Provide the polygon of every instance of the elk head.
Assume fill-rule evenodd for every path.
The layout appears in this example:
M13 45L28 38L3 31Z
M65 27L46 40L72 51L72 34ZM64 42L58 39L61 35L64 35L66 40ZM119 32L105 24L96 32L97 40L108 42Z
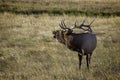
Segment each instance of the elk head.
M56 30L52 32L54 36L53 37L55 38L61 43L65 44L65 39L66 39L68 35L72 34L73 30L69 28L67 28L64 22L64 21L63 19L59 25L61 28L60 30Z

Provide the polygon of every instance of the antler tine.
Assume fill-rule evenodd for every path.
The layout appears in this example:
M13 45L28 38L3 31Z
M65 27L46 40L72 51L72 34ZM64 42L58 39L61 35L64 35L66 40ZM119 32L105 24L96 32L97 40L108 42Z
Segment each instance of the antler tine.
M87 18L84 18L79 26L77 26L77 19L75 22L74 27L72 27L72 29L77 28L81 28L82 30L82 25L83 27L86 19Z
M90 26L95 20L95 18L94 18L89 25Z
M77 24L77 20L76 20L73 27L70 28L73 29L78 27Z
M76 19L74 26L77 27L77 21Z
M65 20L66 19L62 20L62 24L64 28L67 28L64 22Z
M59 25L62 29L62 26L59 22Z
M96 19L94 18L89 25L85 25L83 24L84 27L88 27L87 31L88 29L91 33L92 31L92 30L90 26L94 21Z
M63 29L64 29L62 22L62 20L60 24L59 22L59 26Z
M61 28L65 30L66 29L70 29L68 28L67 28L64 22L65 18L64 21L63 19L59 25Z
M84 25L84 23L86 19L85 17L82 22Z
M84 25L86 18L84 18L79 26L75 27L77 28L81 28L83 25L84 27Z
M84 18L81 23L83 25L85 22L86 18Z

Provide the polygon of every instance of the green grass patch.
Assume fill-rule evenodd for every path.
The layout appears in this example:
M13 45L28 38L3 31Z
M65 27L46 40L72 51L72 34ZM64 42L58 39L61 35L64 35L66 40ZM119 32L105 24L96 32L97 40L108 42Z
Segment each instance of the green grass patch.
M80 16L78 15L94 16L120 16L120 7L119 2L120 2L119 0L117 1L111 1L107 2L103 1L65 1L67 0L57 1L53 0L49 1L42 1L44 0L31 1L33 0L29 1L28 0L22 1L15 1L17 0L10 1L12 0L8 1L5 0L3 3L1 0L0 7L0 12L10 12L18 14L43 14L45 13L51 15L65 15L63 14L69 15L73 15Z

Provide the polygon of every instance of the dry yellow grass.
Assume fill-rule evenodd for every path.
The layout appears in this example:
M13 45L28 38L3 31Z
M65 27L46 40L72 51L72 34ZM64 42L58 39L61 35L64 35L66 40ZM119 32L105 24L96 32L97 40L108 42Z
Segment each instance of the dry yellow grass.
M95 23L94 21L93 26L92 28L97 35L98 43L97 47L94 53L93 54L91 63L90 68L90 72L88 72L86 67L85 60L84 58L82 65L82 68L79 72L78 67L78 60L77 53L71 51L61 44L56 41L52 38L52 31L56 29L60 29L58 25L61 20L65 18L66 20L67 25L69 25L73 24L76 19L77 19L79 23L85 17L77 16L66 16L68 15L60 16L49 16L45 14L43 15L19 15L7 13L3 13L5 14L0 14L0 80L119 80L120 78L120 53L119 55L120 50L119 45L120 47L120 17L115 17L105 18L97 17ZM88 23L95 17L87 17L87 19L86 23Z

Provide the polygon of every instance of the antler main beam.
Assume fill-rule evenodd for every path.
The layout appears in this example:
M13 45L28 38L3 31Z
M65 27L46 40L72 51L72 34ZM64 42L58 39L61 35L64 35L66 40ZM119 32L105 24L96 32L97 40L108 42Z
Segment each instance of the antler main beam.
M90 26L94 21L96 19L93 19L89 25L86 25L84 24L86 19L83 19L83 20L79 26L76 25L76 21L77 22L76 20L74 26L72 29L77 28L83 29L84 31L88 31L92 32L92 30ZM87 27L89 29L84 29L83 27Z

